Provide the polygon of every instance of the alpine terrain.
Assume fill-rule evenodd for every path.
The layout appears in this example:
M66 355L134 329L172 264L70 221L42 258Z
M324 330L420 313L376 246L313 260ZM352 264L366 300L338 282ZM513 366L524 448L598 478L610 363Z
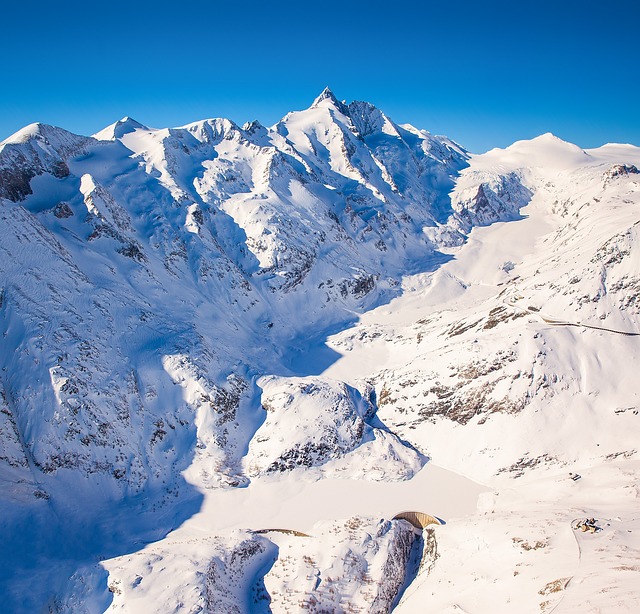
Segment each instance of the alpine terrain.
M369 102L341 102L326 88L308 109L290 113L272 127L213 118L178 128L154 129L126 117L89 138L41 123L28 126L0 143L0 595L6 612L250 613L273 612L636 612L640 598L640 453L640 147L612 144L585 151L550 134L475 156L445 137L394 122Z

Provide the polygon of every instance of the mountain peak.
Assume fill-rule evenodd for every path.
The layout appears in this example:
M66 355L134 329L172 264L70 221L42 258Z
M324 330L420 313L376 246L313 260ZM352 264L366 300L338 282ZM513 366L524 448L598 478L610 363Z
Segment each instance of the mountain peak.
M16 144L26 142L40 133L44 124L38 123L32 123L22 128L11 135L1 142L3 144Z
M118 139L138 129L142 129L147 130L148 128L134 119L128 116L126 116L92 136L100 140L113 140Z
M335 95L329 87L325 87L321 93L314 101L311 106L311 108L316 108L320 106L324 106L322 103L328 104L324 102L328 100L328 103L336 108L345 115L349 113L346 105L342 102L337 99Z
M25 143L34 139L43 141L47 141L50 137L54 138L59 135L70 135L73 137L77 136L62 128L39 122L28 125L13 134L3 141L2 144L16 144Z
M547 132L531 139L523 141L519 141L508 147L508 149L516 149L524 147L535 147L537 151L550 153L555 152L561 154L578 156L578 160L589 155L577 145L564 140L550 132Z
M246 132L252 134L256 132L265 130L264 126L257 120L253 120L245 123L241 128Z

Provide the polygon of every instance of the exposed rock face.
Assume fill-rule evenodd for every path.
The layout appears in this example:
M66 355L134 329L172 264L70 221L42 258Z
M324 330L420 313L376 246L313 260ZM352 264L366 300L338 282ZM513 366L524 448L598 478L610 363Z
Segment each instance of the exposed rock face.
M269 611L270 597L265 588L260 571L275 559L275 548L268 540L254 536L240 542L228 551L223 551L222 556L214 558L207 567L205 578L205 602L204 611L213 614L224 611L236 614L247 612Z
M271 596L272 612L294 612L302 608L318 612L341 611L389 613L396 604L403 586L411 579L414 551L419 539L411 526L404 521L374 521L368 518L354 517L343 523L338 522L318 527L323 533L315 539L273 536L280 549L280 556L265 577L265 585Z
M528 204L533 194L531 190L525 186L518 172L511 172L504 174L492 173L485 171L465 174L463 181L459 182L457 188L452 197L452 204L456 214L455 218L462 232L468 232L472 227L488 225L500 221L510 221L518 218L520 209Z
M372 425L376 409L371 400L371 388L363 394L342 382L329 382L313 378L271 378L260 379L259 385L262 389L262 405L266 412L266 418L249 445L246 461L248 475L258 475L288 471L296 469L321 467L324 474L330 474L345 464L351 465L350 473L357 473L356 466L364 462L368 463L370 479L395 479L409 476L420 468L424 462L418 453L404 445L393 435ZM373 469L384 469L380 473Z
M623 177L636 174L640 172L636 166L631 164L614 164L609 170L604 173L604 177L605 183L610 180L614 179L618 177Z
M30 183L34 177L47 173L58 179L65 179L71 174L67 162L71 158L82 154L93 140L73 134L59 128L42 124L32 124L3 143L0 149L0 197L15 202L21 201L33 193Z
M6 397L4 391L0 389L0 462L14 468L27 468L28 464L20 437L20 433L14 417L6 401Z

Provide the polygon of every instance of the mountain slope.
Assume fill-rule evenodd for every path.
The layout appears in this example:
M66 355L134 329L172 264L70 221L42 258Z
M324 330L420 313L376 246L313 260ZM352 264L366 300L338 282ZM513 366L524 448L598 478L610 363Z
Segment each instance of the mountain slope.
M341 103L328 88L305 110L290 113L271 128L216 118L170 129L152 129L127 117L89 138L35 123L0 144L0 320L5 338L0 355L0 474L7 485L3 495L2 540L25 555L0 559L0 582L12 611L56 606L59 610L155 610L168 599L166 585L190 607L246 611L249 602L287 612L294 597L321 607L362 607L388 611L406 591L401 608L413 608L407 586L418 573L416 584L429 591L427 572L438 582L435 538L466 548L468 525L452 523L414 541L404 521L392 521L375 498L357 507L358 519L338 521L331 510L340 506L322 488L338 493L343 479L370 481L381 499L393 502L398 480L419 480L428 459L451 471L449 483L464 475L497 489L517 488L523 500L561 519L562 494L545 501L527 488L536 480L555 480L570 469L622 467L636 457L638 391L633 366L637 361L639 149L615 144L586 152L549 134L475 157L448 139L395 122L368 102ZM262 526L259 503L249 526L221 520L216 511L243 489L249 502L277 498L281 505L265 519L278 523L302 483L312 482L308 504L324 510L314 543L318 560L308 562L296 542L245 533L250 529L293 529L289 526ZM513 524L502 504L495 504L496 529L488 529L498 547ZM457 565L452 546L440 555L445 570ZM468 515L463 493L452 497L452 509ZM35 568L42 590L24 590ZM466 481L460 484L474 498L482 488ZM446 487L437 485L438 505L445 507ZM318 593L305 574L327 583ZM235 587L227 597L219 593L221 582ZM291 556L305 573L286 567ZM167 581L163 562L177 572ZM450 594L440 586L442 607Z

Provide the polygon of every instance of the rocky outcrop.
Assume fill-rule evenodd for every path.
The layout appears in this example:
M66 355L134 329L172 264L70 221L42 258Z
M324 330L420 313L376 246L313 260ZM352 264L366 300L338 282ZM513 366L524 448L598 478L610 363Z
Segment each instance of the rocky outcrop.
M349 608L353 611L387 614L393 609L403 588L419 563L415 561L416 549L421 541L410 524L404 521L375 520L371 518L354 517L342 522L326 523L317 527L319 533L310 539L273 535L279 546L279 557L265 577L265 586L270 595L272 612L293 612L302 608L317 612L341 611Z
M513 220L518 218L520 209L528 204L532 196L531 190L524 185L520 176L516 171L503 174L482 172L473 172L465 175L464 180L459 183L452 197L452 205L455 212L455 219L461 231L466 234L473 226L485 226L496 222Z
M64 179L70 175L68 160L83 153L92 142L89 138L72 134L60 128L41 124L32 124L0 144L0 197L17 203L33 193L30 183L34 177L47 173L58 179Z
M372 401L370 388L363 394L346 384L311 378L283 378L269 377L258 381L262 391L262 406L266 412L265 420L250 443L245 463L249 475L279 473L296 469L323 467L332 461L349 463L350 455L368 454L388 461L385 467L387 479L409 475L422 465L423 460L414 450L406 446L393 435L371 425L376 409ZM382 479L376 473L372 472L373 479ZM332 471L330 463L323 471ZM389 454L382 452L385 447L389 447Z

